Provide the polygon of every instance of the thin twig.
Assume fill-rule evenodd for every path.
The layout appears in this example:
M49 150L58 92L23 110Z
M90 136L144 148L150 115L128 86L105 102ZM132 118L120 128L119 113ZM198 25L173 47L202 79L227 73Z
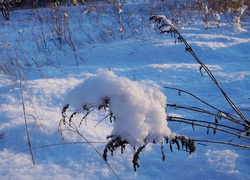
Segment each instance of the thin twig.
M202 120L193 119L178 117L169 116L168 115L167 120L171 122L172 121L176 121L177 123L179 119L180 120L184 122L184 123L186 122L191 122L192 126L193 124L193 122L202 123L210 124L212 125L224 127L229 129L237 131L242 132L242 129L237 128L229 126L226 125L213 122L206 121ZM187 123L189 124L191 123Z
M169 121L182 122L188 124L192 124L190 125L204 127L210 129L210 128L216 130L230 134L231 134L235 136L239 136L237 137L242 138L250 140L250 137L242 135L238 133L233 132L226 130L220 128L207 125L199 124L200 123L188 122L184 120L180 119L175 118L177 119L171 117L170 119L169 117Z
M71 144L70 145L74 144L72 145L77 144L86 144L89 142L64 142L62 143L48 144L35 147L31 148L34 150L46 148L50 147L59 146ZM31 150L29 149L25 149L21 151L20 151L9 156L2 159L0 160L2 161L6 159L8 159L17 155L23 152L26 152ZM104 144L108 142L91 142L89 143L96 144Z
M230 114L223 111L208 103L197 96L185 90L177 88L169 87L162 87L166 89L170 89L178 91L178 93L180 96L182 92L187 94L193 97L204 104L214 109L219 112L226 114L228 116L234 116Z
M174 104L167 104L168 107L176 108L180 109L184 109L192 111L196 111L197 112L206 114L213 115L217 117L224 118L233 122L239 124L243 126L245 126L245 124L241 122L240 121L230 117L229 116L225 117L224 116L217 113L213 113L209 111L196 107L190 107L182 106Z
M33 164L34 165L35 165L34 154L33 156L32 146L31 144L29 132L27 122L26 113L24 101L23 91L22 78L22 77L19 67L18 68L19 75L20 77L20 82L19 80L20 84L21 98L22 101L23 113L25 124L26 132L27 136L27 140L29 147L30 152Z
M63 124L68 126L70 129L67 130L72 131L82 137L94 150L104 161L109 168L116 177L117 179L121 179L119 177L111 166L108 162L104 160L103 156L101 154L93 145L83 134L81 134L78 128L72 120L71 122L71 116L69 119L65 112L66 112L67 107L66 109L61 110L63 118L61 121L60 119L59 125ZM62 131L62 129L63 128L59 127L59 131ZM65 119L67 117L69 121L68 123ZM61 134L63 133L61 132L60 132Z
M211 143L220 144L229 145L242 148L249 150L250 150L250 146L238 144L233 143L229 142L218 141L214 140L208 140L196 139L192 139L193 141L198 142L204 142Z

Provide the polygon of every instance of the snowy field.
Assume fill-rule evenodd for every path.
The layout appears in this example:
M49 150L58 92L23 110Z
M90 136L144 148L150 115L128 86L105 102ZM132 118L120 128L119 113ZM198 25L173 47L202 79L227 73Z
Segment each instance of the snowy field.
M229 141L233 137L221 132L207 134L207 128L195 128L194 132L191 125L169 122L167 127L157 127L158 124L141 126L140 132L135 132L133 119L136 106L140 109L151 104L139 98L144 92L136 86L149 87L144 93L152 93L148 98L153 98L156 104L158 97L160 103L178 104L188 106L201 106L193 97L183 94L179 97L178 92L162 87L171 87L186 90L200 97L211 104L230 113L234 113L218 89L204 71L204 76L200 75L199 66L193 57L186 52L183 44L175 43L173 38L168 35L159 35L151 25L148 14L143 18L137 17L134 26L141 26L133 34L123 26L125 34L121 39L118 30L111 30L121 28L116 20L102 14L98 20L94 14L88 13L86 6L66 8L25 10L16 10L11 12L9 21L0 20L1 27L0 32L1 70L5 69L5 73L0 72L0 179L118 179L194 179L250 179L249 163L250 159L250 151L240 148L231 146L205 143L196 145L196 151L190 155L184 150L178 150L174 144L172 153L168 145L164 145L166 160L162 161L161 147L159 143L149 143L141 153L139 161L140 166L135 173L132 162L134 149L127 145L122 155L118 148L112 157L108 152L108 165L101 156L108 141L106 137L119 128L110 123L109 118L102 120L108 113L104 111L94 111L82 123L78 129L82 136L74 132L69 127L59 123L62 118L61 110L66 103L74 103L66 99L67 94L76 86L92 77L99 77L93 83L86 96L91 99L95 89L99 94L105 91L115 95L124 90L128 90L131 85L131 94L127 94L126 98L138 99L138 103L129 109L126 105L118 108L116 103L112 108L123 113L121 119L130 119L120 129L128 131L136 137L142 136L146 132L154 134L154 127L193 138ZM249 120L250 114L250 64L249 50L250 46L250 23L249 18L242 21L240 26L222 20L220 29L212 26L208 30L204 30L204 24L199 16L195 16L191 23L178 24L179 31L192 47L199 58L207 65L228 95ZM207 117L197 113L190 113L169 108L166 113L182 117L202 119ZM35 165L33 165L28 143L25 121L26 118ZM79 114L74 119L77 125L83 116ZM141 146L141 141L132 138L131 142ZM148 117L157 119L157 115L149 113ZM76 101L82 97L75 95L71 95ZM114 79L105 84L105 77ZM73 113L74 109L70 105L69 114ZM115 86L112 81L117 81L121 85ZM127 107L128 111L122 112ZM161 121L162 125L167 125Z

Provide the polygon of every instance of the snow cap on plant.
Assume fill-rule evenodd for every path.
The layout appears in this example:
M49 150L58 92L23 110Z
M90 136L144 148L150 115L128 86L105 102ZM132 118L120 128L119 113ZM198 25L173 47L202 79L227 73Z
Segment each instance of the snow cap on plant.
M146 143L144 142L154 142L159 143L163 142L165 138L170 138L171 131L168 127L165 108L166 104L166 97L162 92L155 88L146 86L146 85L139 82L132 81L124 77L119 77L111 71L101 71L96 75L88 78L69 92L66 97L65 102L65 106L71 105L75 110L77 112L81 111L84 107L94 107L100 109L100 107L104 107L104 109L109 111L115 119L111 136L125 139L132 147L140 147Z

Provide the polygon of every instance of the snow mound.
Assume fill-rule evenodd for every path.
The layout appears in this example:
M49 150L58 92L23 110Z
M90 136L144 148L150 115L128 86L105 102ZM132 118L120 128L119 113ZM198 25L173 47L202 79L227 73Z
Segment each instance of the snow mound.
M158 143L163 142L165 138L170 138L171 131L168 127L165 108L166 104L166 97L162 92L155 88L146 86L146 85L139 82L132 81L124 77L119 77L111 71L100 71L97 75L89 77L80 84L71 90L67 95L65 99L65 106L71 105L75 110L77 112L81 111L84 106L89 106L100 107L103 103L104 99L109 99L107 110L112 113L115 118L111 135L125 139L134 147L139 147L145 144L145 141Z

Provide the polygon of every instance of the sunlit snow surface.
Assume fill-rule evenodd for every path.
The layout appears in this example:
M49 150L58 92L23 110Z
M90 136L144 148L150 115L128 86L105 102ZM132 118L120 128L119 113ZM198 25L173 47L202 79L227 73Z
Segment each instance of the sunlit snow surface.
M0 173L0 179L116 179L116 177L100 156L80 137L74 132L63 130L63 138L58 130L65 97L73 88L93 77L100 75L100 71L105 72L111 68L114 74L110 72L109 76L114 76L114 80L118 77L126 77L126 82L131 80L135 84L142 84L161 90L159 108L161 109L167 97L168 103L198 106L197 102L192 98L161 88L165 86L175 87L190 91L223 110L233 112L207 75L201 76L198 66L190 54L186 53L183 44L175 44L173 39L167 36L157 34L153 29L147 29L144 36L136 39L117 40L107 43L100 43L88 44L87 39L81 40L81 36L87 35L81 28L89 28L89 22L83 20L86 14L74 13L79 11L78 7L69 12L74 30L73 38L76 38L76 45L80 46L77 51L79 66L76 66L76 60L70 45L61 50L59 46L54 46L53 31L46 31L45 24L41 24L36 18L37 13L45 17L46 9L12 11L10 21L1 21L0 38L1 58L14 60L16 56L26 62L35 62L37 68L32 68L27 63L25 67L30 67L28 74L24 74L22 83L23 87L24 104L36 166L33 166L28 146L23 115L23 105L20 99L20 89L19 82L11 82L8 75L0 74L0 160L1 164ZM166 160L162 163L160 144L149 144L140 154L140 167L135 174L131 163L134 153L134 149L127 146L122 156L119 149L114 152L114 157L109 154L108 162L120 179L250 179L249 165L250 159L250 152L245 150L228 146L209 144L204 145L196 144L196 150L192 155L175 147L171 153L168 145L164 145ZM242 22L242 28L228 24L221 24L221 28L212 28L204 31L203 24L197 20L194 24L179 27L179 31L190 44L197 55L211 70L226 92L241 109L250 109L249 100L250 75L249 56L250 41L249 22ZM96 125L102 119L106 116L105 112L94 112L79 128L81 132L101 154L107 142L106 136L111 134L114 127L107 119ZM206 129L195 128L195 132L189 125L175 123L168 124L171 131L183 135L202 138L230 140L227 134L219 133L215 135L206 135ZM169 108L167 113L184 117L188 114ZM137 133L146 135L151 127L146 123L145 131ZM44 44L41 28L46 32L46 44ZM124 125L124 129L132 131L134 127ZM243 111L246 117L250 117L249 111ZM113 87L113 92L118 95L117 87ZM135 97L128 94L134 101L142 92ZM148 106L148 98L147 102L137 107ZM131 111L126 116L121 118L130 117ZM115 104L115 108L122 108L117 106L120 102ZM104 89L96 89L101 93ZM202 118L198 115L192 118ZM75 24L75 20L82 22ZM74 118L81 119L80 115ZM81 41L86 44L81 46ZM134 111L138 109L129 109ZM165 129L168 127L159 127Z

